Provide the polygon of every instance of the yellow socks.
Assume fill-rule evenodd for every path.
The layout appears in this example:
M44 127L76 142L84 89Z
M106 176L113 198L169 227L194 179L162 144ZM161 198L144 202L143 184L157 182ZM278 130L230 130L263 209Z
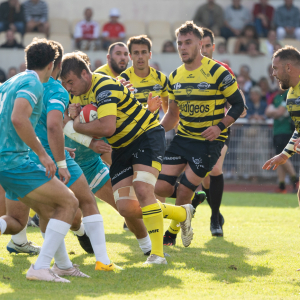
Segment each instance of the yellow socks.
M175 220L178 222L182 222L185 221L186 217L186 211L183 207L179 206L177 206L165 203L161 203L158 199L157 202L159 205L163 213L163 218L165 218Z
M159 204L155 203L144 207L142 208L143 218L144 223L149 234L151 240L152 246L151 254L154 254L160 256L160 257L164 257L163 250L163 214Z
M180 223L174 220L172 220L169 226L168 231L173 234L178 234L180 230L180 225L179 225Z

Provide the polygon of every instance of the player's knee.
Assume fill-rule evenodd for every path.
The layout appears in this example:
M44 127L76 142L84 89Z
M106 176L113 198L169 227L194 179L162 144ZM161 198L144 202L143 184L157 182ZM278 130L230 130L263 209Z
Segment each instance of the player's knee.
M222 166L223 165L216 164L210 173L210 175L214 176L218 176L222 174L223 173Z
M133 181L133 185L136 196L139 201L142 201L148 198L150 194L154 193L154 188L157 181L157 179L155 175L149 172L143 171L136 171L134 172Z
M159 174L158 180L155 187L155 194L162 197L169 197L173 194L175 183L176 185L177 176L172 176L163 174Z
M188 180L185 173L183 173L183 175L180 181L180 184L184 185L186 187L194 192L195 192L198 186L196 185L195 185Z

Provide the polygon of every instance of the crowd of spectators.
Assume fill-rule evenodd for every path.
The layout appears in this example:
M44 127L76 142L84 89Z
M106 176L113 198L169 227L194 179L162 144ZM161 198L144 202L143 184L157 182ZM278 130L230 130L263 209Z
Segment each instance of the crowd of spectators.
M252 12L242 4L242 0L232 0L232 4L224 9L218 4L216 0L207 0L207 3L199 7L194 17L194 22L201 26L212 29L216 36L222 36L227 42L230 37L237 38L234 48L234 54L246 54L253 57L262 55L271 54L277 49L281 47L280 41L285 38L294 38L300 41L300 12L298 7L294 5L294 0L282 0L282 4L276 9L270 5L267 0L261 0L253 4ZM217 52L223 54L227 52L226 45L222 41L217 47ZM261 42L259 38L265 38Z

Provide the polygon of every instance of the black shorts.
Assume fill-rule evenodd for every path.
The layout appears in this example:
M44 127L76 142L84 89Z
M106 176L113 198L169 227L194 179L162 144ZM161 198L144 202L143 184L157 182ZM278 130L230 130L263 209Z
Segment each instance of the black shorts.
M230 137L230 126L228 129L228 133L227 131L228 135L227 138L225 142L225 144L228 148L229 147Z
M273 144L275 148L276 155L280 154L284 149L288 143L290 139L292 136L292 134L278 134L273 136Z
M203 141L190 138L183 137L176 135L173 139L165 154L163 164L170 165L186 164L188 162L193 172L199 177L203 178L211 171L221 155L221 151L224 145L224 142L218 141Z
M158 126L151 129L142 134L142 135L133 142L127 146L119 149L113 149L112 156L112 164L110 168L110 175L113 186L120 181L124 179L133 175L133 165L140 164L153 167L161 171L161 167L166 146L165 136L165 132L163 126Z

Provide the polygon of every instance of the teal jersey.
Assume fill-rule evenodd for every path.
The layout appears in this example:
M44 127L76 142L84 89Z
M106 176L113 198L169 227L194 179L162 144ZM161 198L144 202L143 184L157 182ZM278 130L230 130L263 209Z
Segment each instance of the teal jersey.
M12 169L24 164L29 158L28 154L29 152L29 147L22 140L17 133L11 121L11 117L16 98L25 98L30 104L33 110L29 119L34 129L40 117L42 110L42 106L43 86L36 72L31 70L27 70L24 72L20 73L8 80L0 86L0 122L1 126L0 135L0 171Z
M65 137L65 145L68 147L72 148L76 148L75 157L74 161L75 160L80 167L84 167L85 165L89 165L95 162L99 159L99 154L96 153L91 149L85 146L78 143L66 136ZM105 138L101 138L107 143L108 143L107 139Z
M47 134L47 116L50 111L57 110L61 112L64 117L64 112L68 106L69 100L69 95L60 82L50 77L49 81L43 84L44 88L42 111L41 116L35 129L36 134L50 157L54 160L49 144Z

